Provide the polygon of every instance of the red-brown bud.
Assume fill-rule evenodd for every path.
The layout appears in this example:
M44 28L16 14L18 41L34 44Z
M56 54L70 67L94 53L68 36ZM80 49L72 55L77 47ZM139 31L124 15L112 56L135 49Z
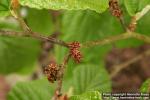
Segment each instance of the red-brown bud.
M71 57L76 61L74 62L80 63L82 57L81 53L79 49L80 49L80 43L78 42L73 42L69 44L70 52Z
M119 19L122 15L122 10L120 8L117 0L110 0L109 3L109 8L112 15L118 17Z
M58 78L59 69L56 63L50 63L49 65L45 67L44 72L45 73L47 77L50 82L54 83L54 80L55 82Z

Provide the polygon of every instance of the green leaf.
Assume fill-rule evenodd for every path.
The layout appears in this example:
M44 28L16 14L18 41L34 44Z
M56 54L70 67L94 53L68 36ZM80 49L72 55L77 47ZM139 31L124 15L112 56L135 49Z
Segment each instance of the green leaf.
M2 16L6 16L10 14L9 10L10 0L0 0L0 18Z
M108 75L108 74L104 68L105 67L100 66L96 66L91 64L85 64L83 65L77 66L75 70L74 69L73 78L73 83L75 94L79 94L89 91L97 91L106 92L111 91L111 84L110 79Z
M150 0L140 0L139 6L139 10L142 10L145 6L150 4Z
M28 72L32 71L33 67L33 65L37 59L40 48L39 46L39 42L31 39L30 38L26 38L8 37L0 36L0 70L1 68L0 73L2 74L6 74L15 72L19 72L28 69Z
M81 10L79 9L83 10L88 9L93 10L100 13L105 11L108 7L108 0L43 0L45 1L41 0L20 0L21 4L24 6L28 6L32 8L43 9L43 8L48 9L52 9L57 10L61 9L72 10Z
M138 10L139 2L139 0L124 0L125 5L128 12L131 16L135 15Z
M81 42L81 43L94 40L101 39L104 37L107 37L110 33L105 31L104 27L106 27L106 21L104 21L104 18L108 18L107 21L108 23L112 23L112 17L108 17L107 14L109 13L102 15L104 14L99 15L98 13L92 11L86 10L88 11L68 11L64 13L62 20L62 35L61 39L68 42L77 41ZM81 50L84 57L82 62L87 63L87 62L91 62L98 65L102 62L100 62L101 57L102 59L106 53L110 48L112 46L105 46L101 47L98 47L92 48L92 52L91 49L91 48ZM67 49L63 49L62 47L58 46L55 49L55 54L56 56L58 61L61 62L68 51ZM71 60L69 63L65 76L67 76L64 78L68 78L72 76L72 73L74 69L77 65ZM108 30L114 30L114 28L108 26ZM116 23L113 21L116 26L121 25L117 23ZM118 31L115 31L115 32L111 32L111 34L114 34ZM96 52L99 54L95 55L95 53ZM60 50L61 48L61 52Z
M53 31L54 30L53 27L54 29L51 16L49 11L44 9L45 10L41 10L33 9L30 8L26 10L29 11L27 13L27 17L25 18L27 22L27 23L31 29L35 32L41 33L45 35L50 35Z
M150 0L124 0L124 3L127 10L130 15L133 16L138 12L142 10L145 6L150 4Z
M150 28L148 27L146 27L150 25L149 21L150 23L150 13L148 13L140 19L137 24L137 32L143 34L148 35L146 36L150 36L150 32L149 34L150 31Z
M61 40L63 40L67 42L78 41L81 43L84 43L88 41L99 40L101 40L107 37L108 37L120 34L124 32L122 27L121 25L116 18L112 17L109 16L111 16L109 11L105 12L106 13L99 14L95 12L87 10L85 11L66 11L63 16L62 21L62 33ZM104 58L105 56L112 46L111 45L113 44L108 44L110 45L101 46L97 46L89 48L82 48L81 51L83 55L82 63L88 63L90 62L92 64L101 65L102 62L103 64ZM57 46L55 49L55 54L57 58L57 61L62 62L64 57L68 51L69 50L62 48L64 47ZM137 41L130 39L130 41L125 40L125 41L118 42L118 41L116 42L117 46L122 47L136 46L140 44L139 41ZM72 72L77 65L77 64L74 63L74 61L70 60L70 62L69 62L65 76L67 76L64 78L69 78L72 76ZM128 17L127 21L129 19Z
M19 25L16 20L15 22L14 19L10 18L6 18L8 17L4 18L0 18L0 29L7 30L12 30L19 31L20 29Z
M121 26L115 18L111 17L109 12L106 12L102 14L99 14L92 11L87 10L85 11L69 11L65 12L62 21L62 37L61 39L68 42L74 41L78 41L81 43L88 42L86 41L100 40L106 37L113 35L117 35L118 33L122 33L123 31ZM91 52L91 48L85 49L84 48L81 50L84 55L87 54L89 55L84 56L84 62L89 62L87 61L94 62L98 62L100 58L103 58L106 53L107 53L111 46L109 45L105 46L101 46L93 47ZM58 47L57 51L56 49L56 54L59 59L60 57L59 61L62 61L63 54L66 54L65 50L60 52L60 49L62 48ZM95 56L95 52L98 52L97 56L96 54ZM107 24L106 22L107 19ZM106 29L107 27L107 31Z
M92 91L94 92L87 92L81 95L76 95L71 97L70 100L102 100L101 95L102 94L97 91Z
M141 92L143 92L150 93L150 79L149 79L145 81L141 87L141 90L140 88Z
M30 82L21 82L15 85L9 93L7 97L7 100L51 100L52 95L53 97L55 87L52 83L51 85L47 80L43 79L39 80Z

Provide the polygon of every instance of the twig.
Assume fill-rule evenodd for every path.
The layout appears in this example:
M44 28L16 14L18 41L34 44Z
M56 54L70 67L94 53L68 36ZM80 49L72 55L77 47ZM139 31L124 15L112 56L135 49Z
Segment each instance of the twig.
M132 35L131 33L131 37L132 37L136 39L144 41L146 43L150 43L150 37L142 34L137 33L133 33Z
M102 46L103 45L109 44L117 41L120 40L131 38L135 38L136 39L141 40L147 43L150 43L150 37L148 36L137 33L131 32L126 32L128 33L124 33L119 35L106 38L102 40L92 41L91 41L81 44L81 48L87 48L92 47L98 45ZM24 34L24 32L20 32L8 31L0 30L0 35L5 36L19 36L30 37L41 40L42 41L48 41L52 43L57 44L61 46L63 46L69 48L68 43L65 43L64 41L56 39L56 38L41 36L43 35L34 35L36 34L28 35Z
M127 31L129 31L134 32L137 26L136 16L132 16L131 20L128 26Z
M124 20L122 15L119 19L120 22L124 31L128 30L127 29L127 28L124 21Z
M144 53L140 54L137 56L133 58L132 59L125 62L121 64L117 65L116 65L112 68L115 68L112 72L110 76L111 76L111 78L115 77L118 73L127 67L131 64L138 61L144 57L145 56L149 56L150 54L150 50L145 51Z
M12 9L13 14L11 15L15 15L14 16L18 21L24 32L23 31L24 35L30 36L28 37L32 37L45 41L46 40L52 43L58 44L64 46L64 47L68 47L68 44L63 41L55 39L56 38L50 37L46 37L42 36L38 33L32 31L25 22L20 14L17 10L18 9Z
M25 22L20 14L21 13L19 13L16 11L13 11L17 13L15 13L17 17L16 18L18 21L20 25L24 32L30 34L34 34L34 32L32 32L32 31Z
M53 98L53 100L58 100L58 99L61 95L62 84L63 82L64 73L66 68L66 64L68 63L70 56L70 54L68 54L65 58L61 66L59 67L61 67L60 72L61 70L60 75L60 77L58 81L56 91L55 89L55 94Z
M17 0L11 0L11 8L10 6L11 10L10 10L13 17L14 15L14 18L16 18L24 32L27 34L34 34L34 32L32 32L32 31L25 22L21 15L22 14L20 14L18 9L20 8L19 1Z
M46 66L51 62L57 62L54 60L56 59L52 57L52 53L50 54L49 54L54 48L54 43L52 43L48 41L42 41L41 46L42 49L39 56L38 60L39 64L39 68L37 69L40 69L41 73L43 71L45 66ZM57 37L61 34L60 29L60 24L59 17L60 13L57 11L50 10L49 14L52 16L52 20L54 27L55 25L53 33L48 36L49 37L56 38L54 39L59 38ZM40 76L39 71L34 71L36 72L32 75L36 76L34 75L38 76L35 78L39 78Z
M64 47L69 48L68 44L61 40L55 39L57 38L47 37L35 35L34 37L36 38L40 38L39 39L44 41L45 40L46 40L52 43L57 44Z
M150 5L148 5L144 8L143 9L142 11L137 13L135 16L136 16L136 20L138 21L140 19L146 14L150 11Z
M52 17L52 21L54 26L54 30L52 34L47 37L51 37L56 39L61 33L60 30L60 21L58 20L59 14L59 12L57 11L50 10L49 12ZM48 58L48 53L53 49L54 45L54 44L48 41L43 41L41 45L42 45L42 51L40 56L39 61L41 64L42 65L48 64L44 62L42 61L46 61L44 60Z
M137 21L141 19L145 14L147 14L150 9L150 5L148 5L144 8L143 9L142 11L135 14L135 16L132 16L132 18L130 24L128 26L127 31L131 31L134 32L136 28Z
M17 32L4 30L0 30L0 35L3 36L25 36L24 33L25 32Z
M117 41L120 40L131 38L135 38L136 39L141 40L147 43L150 43L150 37L137 33L131 32L126 32L128 33L124 33L119 35L106 38L102 40L92 41L84 43L81 45L81 48L85 48L92 47L98 45L102 46L103 45L109 44Z
M55 44L66 47L67 48L69 48L68 44L61 40L59 40L55 38L51 37L47 37L40 35L36 34L38 33L30 34L25 34L25 32L16 32L12 31L0 30L0 35L3 36L17 36L22 37L20 36L25 37L30 37L43 41L48 41Z

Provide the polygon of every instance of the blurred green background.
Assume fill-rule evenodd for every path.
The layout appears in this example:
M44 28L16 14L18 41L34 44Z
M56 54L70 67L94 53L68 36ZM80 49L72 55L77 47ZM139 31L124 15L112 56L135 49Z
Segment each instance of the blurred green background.
M11 90L8 95L8 100L48 100L53 95L56 84L51 84L47 81L45 76L41 72L41 63L39 59L42 55L43 50L41 41L32 38L24 37L14 37L0 36L0 75L6 78L9 83ZM42 9L44 10L39 10L32 8L22 7L20 11L25 21L32 30L41 34L45 36L49 36L57 32L59 33L57 38L62 40L66 42L78 41L82 43L89 41L104 39L104 38L120 34L124 32L121 25L117 19L110 14L109 10L108 10L101 14L88 10L75 10L69 11L63 10L57 11ZM108 72L106 64L106 58L109 52L110 52L115 48L122 50L125 48L137 48L145 44L143 42L135 39L128 39L126 40L122 40L108 45L92 47L93 48L82 48L81 51L83 55L82 63L77 64L71 59L67 65L67 67L63 83L63 93L70 95L74 95L81 94L88 91L93 91L108 92L112 91L113 83ZM59 64L62 62L68 51L66 48L56 45L54 45L47 54L49 58L45 59L47 62L53 59ZM0 17L0 30L7 30L20 32L21 30L19 25L17 21L11 16L5 17ZM150 13L147 13L137 24L136 32L150 36L149 31L150 33ZM129 24L131 18L128 14L124 6L122 6L124 13L125 24ZM19 82L19 79L12 79L17 77L10 78L11 74L13 76L14 74L24 79L28 82ZM40 76L36 77L36 80L33 78L35 74ZM16 85L10 83L18 83ZM17 82L11 82L15 80ZM116 59L115 57L112 59ZM146 80L142 80L142 82Z

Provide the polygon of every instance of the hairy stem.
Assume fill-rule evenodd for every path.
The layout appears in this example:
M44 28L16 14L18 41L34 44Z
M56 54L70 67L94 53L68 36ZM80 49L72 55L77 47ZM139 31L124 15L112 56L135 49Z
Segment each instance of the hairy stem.
M55 44L68 48L69 47L68 44L61 40L55 39L57 38L43 36L41 35L36 34L38 33L31 34L27 34L24 32L18 32L10 31L0 30L0 35L3 36L14 36L25 37L29 37L40 40L41 41L48 41Z
M128 33L124 33L119 35L106 38L102 40L92 41L84 43L81 45L81 48L85 48L92 47L98 45L102 46L103 45L109 44L117 41L120 40L131 38L133 38L143 41L147 43L150 43L150 37L140 34L132 32L126 32Z
M136 17L137 22L139 20L146 14L150 11L150 5L148 5L144 8L143 9L141 12L139 12L135 15Z
M123 33L119 35L106 38L105 38L101 40L92 41L86 42L81 44L81 48L87 48L99 45L101 46L103 45L110 44L117 41L130 38L134 38L145 42L148 43L150 43L150 37L148 36L133 32L126 32L128 33ZM48 41L52 43L57 44L61 46L67 47L67 48L69 47L68 44L61 40L59 40L55 38L42 36L43 35L34 35L36 34L28 35L24 34L24 32L20 32L8 31L0 30L0 35L5 36L19 36L30 37L43 41Z
M63 80L64 74L66 67L67 62L68 63L70 56L70 54L68 54L64 59L64 60L61 66L60 65L61 69L60 72L61 70L60 75L60 80L59 78L57 85L58 83L56 90L55 89L55 94L53 98L53 100L60 100L58 99L61 95L61 92Z
M23 31L23 35L27 35L27 36L39 39L45 41L43 40L47 41L46 40L52 43L53 43L64 46L64 47L68 47L68 44L63 41L59 40L55 39L57 38L50 37L46 37L42 36L38 33L32 31L28 26L20 14L16 9L13 9L13 11L15 15L14 17L17 19L20 25L24 32Z
M122 15L119 19L120 22L124 31L128 30L127 29L127 28L124 21L124 20Z

